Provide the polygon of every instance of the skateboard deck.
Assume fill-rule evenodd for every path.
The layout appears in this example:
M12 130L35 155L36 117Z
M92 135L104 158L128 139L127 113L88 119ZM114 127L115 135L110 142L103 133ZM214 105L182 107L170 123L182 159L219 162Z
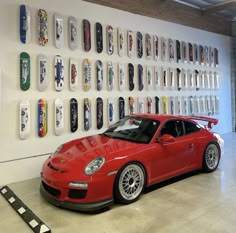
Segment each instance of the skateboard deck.
M188 43L188 48L189 52L188 50L189 56L189 61L192 65L193 61L193 47L192 43Z
M55 58L55 87L56 91L60 91L63 90L64 86L64 62L61 56L60 55L56 55Z
M25 44L29 43L30 41L31 32L30 23L31 18L30 14L30 10L28 6L24 5L20 5L20 41Z
M133 97L129 97L129 114L134 114L135 113L135 109L134 108L135 101Z
M125 75L124 68L124 64L119 63L118 67L119 71L119 90L122 91L125 89Z
M174 62L175 60L175 53L174 40L170 39L169 40L169 60L170 62Z
M214 51L212 47L209 47L209 62L211 67L214 67Z
M84 101L84 130L87 131L91 128L91 103L89 99L87 98L85 98Z
M190 115L194 115L194 100L193 96L190 96L189 99L189 113Z
M146 33L145 36L145 42L146 56L147 60L150 60L151 56L151 38L150 34Z
M180 91L182 87L182 78L181 69L177 68L176 68L177 82L177 90Z
M139 91L142 91L144 87L143 71L143 66L140 64L138 64L138 87Z
M38 57L38 87L39 91L45 91L47 89L48 85L48 61L46 56L42 54L41 53Z
M194 98L195 108L195 113L196 115L200 114L200 110L199 97L195 96Z
M186 42L182 41L182 54L183 62L186 63L187 63L187 46Z
M108 55L112 55L114 52L114 44L113 31L113 27L110 25L108 25L107 28L107 51Z
M29 89L30 87L30 57L28 53L24 52L20 53L20 86L21 90L25 91Z
M220 105L219 107L220 101L219 96L215 96L215 105L216 106L215 109L216 107L215 112L217 115L219 113L219 109Z
M96 69L97 85L97 90L100 91L103 89L103 64L101 60L97 60L96 63Z
M166 38L162 37L161 40L161 52L162 54L161 55L162 61L166 61L166 56L167 52L166 54L167 46Z
M155 113L158 114L159 114L160 110L160 98L156 96L155 97Z
M137 54L138 58L142 58L143 56L143 37L142 33L138 31L136 35L137 39Z
M209 66L209 51L208 46L204 46L203 51L204 49L204 51L205 65L208 66Z
M63 47L64 41L64 20L62 15L56 13L54 16L55 24L55 44L57 48L59 48Z
M194 72L195 80L195 84L196 90L197 92L200 88L200 83L199 76L199 72L200 71L196 70Z
M125 117L125 102L123 97L119 97L119 101L118 99L119 105L119 119L121 119Z
M214 48L214 63L215 67L218 67L219 65L219 58L218 49L216 48Z
M127 33L127 37L128 47L127 45L128 51L128 57L132 58L134 54L134 32L130 30L129 29Z
M205 98L202 96L200 96L199 99L200 108L200 112L201 114L205 114Z
M110 98L108 98L108 124L109 126L115 123L115 119L114 104L114 100Z
M96 104L97 110L96 108L97 112L97 129L101 129L103 126L103 99L99 97L96 99Z
M46 100L44 99L39 99L38 104L38 135L39 137L43 137L47 134L48 126L48 105Z
M48 17L47 12L43 9L39 9L38 12L38 37L39 45L45 46L48 42Z
M128 66L129 80L129 90L132 91L134 90L134 85L135 87L134 82L134 67L132 63L129 63Z
M141 98L138 98L138 110L140 114L144 114L144 102L143 98L139 97Z
M19 124L20 132L20 138L23 139L27 139L30 135L30 105L29 101L21 101L20 104L20 112L19 110L20 118Z
M184 69L183 68L181 73L182 73L183 86L184 90L187 90L188 88L188 78L187 71Z
M154 79L155 85L155 89L159 89L160 87L160 71L159 67L155 66L154 71L154 77L155 81Z
M219 89L219 74L216 72L214 72L214 89Z
M83 25L83 32L84 46L84 50L87 52L91 50L91 31L90 24L89 20L85 19L82 21Z
M184 115L186 115L187 117L189 110L188 111L189 107L188 109L189 102L188 104L188 98L187 97L183 97L183 111Z
M69 19L69 45L72 50L73 50L77 49L78 45L78 21L76 17L70 16Z
M189 82L189 88L193 89L194 87L194 72L192 70L188 70Z
M174 89L175 85L175 73L173 68L170 68L169 71L169 85L171 89Z
M147 74L146 72L147 84L147 89L150 90L151 90L153 85L152 74L152 70L150 66L147 66L146 70Z
M175 101L174 97L171 96L169 99L170 101L170 113L171 115L175 115Z
M177 61L178 63L182 61L181 54L181 44L179 40L176 40L176 55Z
M149 95L147 98L147 113L150 114L152 113L152 99Z
M164 66L162 69L162 84L163 88L167 88L168 87L167 72L166 68Z
M118 31L117 35L118 33L117 37L118 45L118 52L119 56L123 56L124 52L124 32L122 28L118 28L117 33Z
M70 130L72 133L76 131L77 131L78 127L78 102L76 98L71 98L70 101Z
M108 72L107 70L108 78L108 89L109 91L113 90L114 84L114 69L113 64L110 60L107 64L108 66Z
M61 99L56 99L54 104L55 110L54 108L55 112L55 125L54 123L55 129L55 134L58 136L62 134L64 130L64 108L63 103Z
M197 44L193 44L194 57L194 61L197 66L199 63L199 46Z
M162 96L162 113L164 114L168 114L168 97L166 96Z
M205 64L204 50L202 45L199 45L199 52L200 64L203 65Z
M76 59L70 58L69 63L69 85L71 90L73 91L77 90L79 83L78 78L79 80L78 75L78 65Z
M159 57L159 39L157 35L154 35L153 38L153 48L154 56L154 60L157 61Z
M84 91L89 91L91 88L91 61L88 59L84 59L83 64L83 87Z
M176 96L175 98L175 102L177 103L176 107L176 111L177 115L182 115L182 106L181 97L180 96Z
M95 24L96 36L96 45L97 53L101 53L103 50L103 29L102 25L98 22Z

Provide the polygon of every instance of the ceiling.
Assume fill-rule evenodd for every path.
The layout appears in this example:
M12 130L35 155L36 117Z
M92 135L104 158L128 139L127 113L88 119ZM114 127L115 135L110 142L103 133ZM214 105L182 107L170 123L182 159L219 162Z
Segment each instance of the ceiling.
M236 20L236 1L215 0L173 0L176 2L201 10L203 14L210 14L215 16L220 17L227 21L232 21Z

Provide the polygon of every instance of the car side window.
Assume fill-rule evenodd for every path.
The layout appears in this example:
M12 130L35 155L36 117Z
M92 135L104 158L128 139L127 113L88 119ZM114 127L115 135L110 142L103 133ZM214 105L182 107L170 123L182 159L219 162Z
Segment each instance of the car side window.
M167 121L164 125L161 130L160 135L161 136L165 134L169 134L176 138L177 137L182 136L184 134L182 121L178 120L169 120L171 121Z
M200 131L201 129L201 127L197 124L191 122L185 121L184 120L185 132L187 134L189 134Z

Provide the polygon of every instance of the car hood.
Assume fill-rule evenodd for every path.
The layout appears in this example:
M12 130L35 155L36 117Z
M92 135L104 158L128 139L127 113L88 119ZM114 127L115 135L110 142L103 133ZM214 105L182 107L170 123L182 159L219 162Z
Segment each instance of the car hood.
M147 144L142 144L138 143L130 142L123 140L109 138L105 136L99 135L95 135L93 136L89 136L71 141L63 145L62 149L56 155L49 158L49 162L51 167L57 170L62 170L64 171L69 170L76 166L77 167L85 167L89 162L98 157L101 156L105 157L106 162L110 161L116 158L116 159L124 157L133 154L141 149L147 146Z

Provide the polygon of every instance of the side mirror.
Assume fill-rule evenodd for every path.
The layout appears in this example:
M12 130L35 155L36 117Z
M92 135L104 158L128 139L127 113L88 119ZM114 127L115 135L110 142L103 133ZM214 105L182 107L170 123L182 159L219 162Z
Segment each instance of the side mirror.
M175 142L175 138L171 135L169 134L165 134L161 136L157 141L161 143L162 144L172 143Z

